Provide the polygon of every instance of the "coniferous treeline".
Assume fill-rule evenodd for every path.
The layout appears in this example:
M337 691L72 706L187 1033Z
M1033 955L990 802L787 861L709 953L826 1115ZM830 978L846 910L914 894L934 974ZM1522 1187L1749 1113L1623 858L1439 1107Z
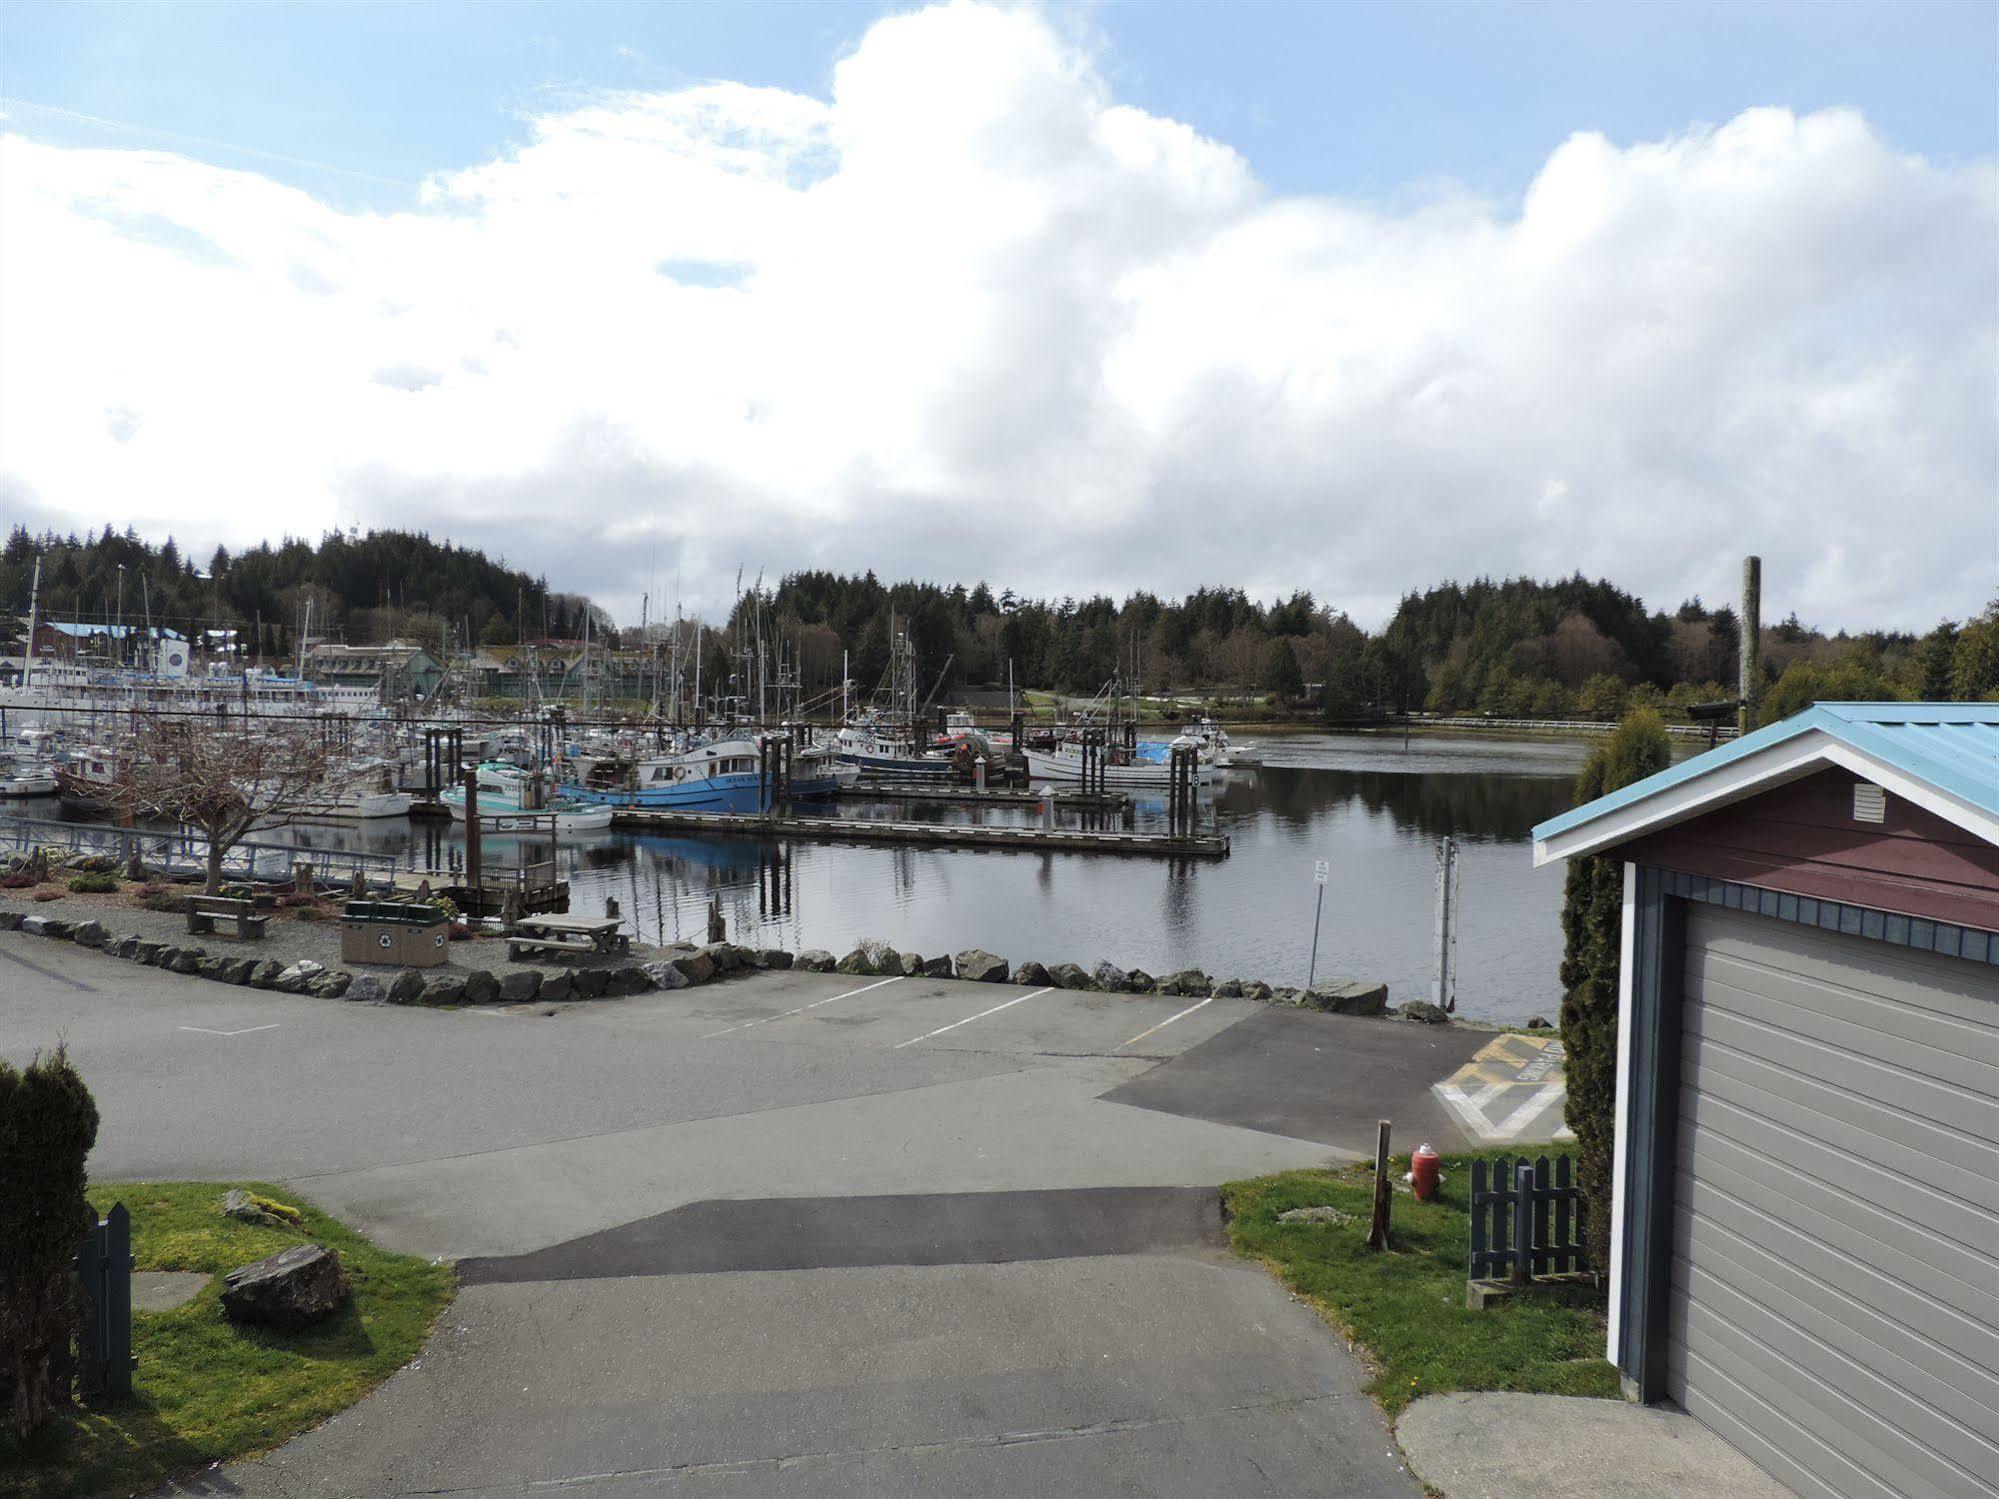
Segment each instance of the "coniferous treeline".
M768 647L780 645L809 693L836 689L843 671L865 686L885 676L894 631L908 634L929 686L1038 688L1089 694L1120 673L1150 693L1266 695L1339 721L1412 710L1522 718L1618 719L1635 704L1674 713L1696 702L1734 697L1739 624L1733 610L1692 599L1664 613L1604 580L1474 579L1407 594L1382 630L1369 634L1338 609L1303 591L1266 604L1230 587L1203 588L1177 600L1149 593L1042 600L1001 590L806 571L743 598L711 651L720 655L760 626ZM293 539L232 555L218 549L200 569L169 540L155 549L131 533L36 538L17 525L0 551L0 610L26 611L31 566L41 556L43 614L107 621L120 611L127 625L150 621L180 629L261 627L260 650L286 652L312 600L314 635L367 643L400 636L441 651L526 638L576 639L587 612L605 634L611 621L584 597L551 591L546 580L418 532L331 533L316 545ZM1900 697L1976 699L1999 695L1999 601L1973 621L1943 623L1923 636L1890 632L1824 635L1791 617L1763 631L1766 718L1818 699Z
M261 630L260 651L287 652L312 605L312 636L365 644L400 636L437 651L492 638L514 639L515 617L525 612L528 634L566 637L581 624L583 601L550 592L546 581L488 558L481 552L410 532L331 533L315 544L292 538L233 555L219 547L205 560L184 556L171 536L156 548L128 530L87 537L32 534L17 524L0 550L0 608L26 616L35 559L41 560L40 606L43 617L170 628L189 636L202 629Z

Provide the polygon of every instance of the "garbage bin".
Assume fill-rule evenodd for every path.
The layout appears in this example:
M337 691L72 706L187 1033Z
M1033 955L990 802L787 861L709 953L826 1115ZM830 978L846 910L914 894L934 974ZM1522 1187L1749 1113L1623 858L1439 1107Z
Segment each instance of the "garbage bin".
M425 902L348 901L343 911L341 961L348 964L375 964L416 967L440 966L448 960L448 921L441 911Z

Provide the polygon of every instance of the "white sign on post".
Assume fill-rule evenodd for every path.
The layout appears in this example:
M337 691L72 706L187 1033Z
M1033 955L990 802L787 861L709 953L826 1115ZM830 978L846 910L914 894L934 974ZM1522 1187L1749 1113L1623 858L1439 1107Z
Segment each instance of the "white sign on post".
M1314 871L1315 884L1323 885L1327 883L1329 875L1329 861L1321 860L1315 862Z

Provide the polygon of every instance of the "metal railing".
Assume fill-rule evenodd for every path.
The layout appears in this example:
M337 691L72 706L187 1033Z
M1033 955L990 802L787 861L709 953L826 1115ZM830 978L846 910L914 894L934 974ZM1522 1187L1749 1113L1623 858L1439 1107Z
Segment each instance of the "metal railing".
M205 873L209 842L200 832L187 828L169 830L10 817L0 820L0 848L26 853L39 848L86 856L108 856L124 863L135 854L148 870L170 874ZM400 862L395 854L340 850L244 839L225 851L221 864L225 879L288 881L298 863L310 863L319 878L348 884L357 873L371 885L391 885Z

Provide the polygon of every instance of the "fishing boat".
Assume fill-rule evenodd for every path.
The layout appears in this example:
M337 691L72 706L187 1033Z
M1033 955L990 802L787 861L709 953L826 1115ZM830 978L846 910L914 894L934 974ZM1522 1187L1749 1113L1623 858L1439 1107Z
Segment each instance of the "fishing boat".
M22 757L0 760L0 798L26 798L57 794L58 782L52 767L46 763Z
M306 797L279 820L290 823L345 824L408 816L414 801L413 793L399 789L400 765L392 760L378 760L355 766L349 773Z
M1259 747L1233 744L1222 725L1204 716L1197 715L1187 720L1182 729L1182 737L1194 740L1201 749L1204 757L1220 768L1259 766L1263 763L1263 754Z
M763 810L760 803L764 793L761 746L749 737L737 736L709 742L694 742L683 748L641 757L580 755L571 762L576 778L564 784L563 793L583 805L634 809L751 813Z
M857 768L860 776L901 780L946 779L952 774L953 766L948 754L918 750L877 721L864 719L842 728L837 735L837 753L840 760Z
M1155 747L1142 745L1135 751L1119 745L1106 746L1103 750L1102 780L1107 787L1169 786L1171 777L1170 749L1185 747L1200 748L1194 740L1184 737L1158 747L1157 758L1148 752ZM1084 747L1079 739L1067 739L1050 749L1025 749L1030 781L1082 781L1085 767ZM1215 769L1211 760L1197 757L1193 773L1196 786L1211 785Z
M613 810L611 804L594 804L571 795L545 796L542 778L506 764L489 762L480 764L476 775L478 824L482 833L542 834L593 831L610 827ZM439 799L457 823L468 820L466 789L461 785L444 792Z
M51 764L63 808L79 816L100 816L110 811L118 802L116 752L102 746L86 745L73 749L58 751Z

